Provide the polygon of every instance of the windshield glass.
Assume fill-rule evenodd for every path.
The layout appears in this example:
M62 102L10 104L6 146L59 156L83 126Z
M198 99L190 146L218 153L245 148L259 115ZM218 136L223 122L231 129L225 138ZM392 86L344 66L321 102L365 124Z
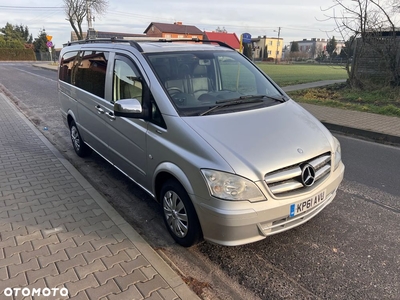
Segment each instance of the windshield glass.
M213 113L221 113L260 108L269 105L275 105L282 102L275 99L282 99L283 95L276 89L263 73L258 70L254 65L236 51L207 51L189 52L183 52L151 53L147 54L148 59L161 84L163 85L179 113L185 115L200 115L214 106L218 106L222 109L213 109ZM254 98L258 97L262 100L255 105ZM219 105L231 101L236 105ZM242 101L234 101L239 99Z

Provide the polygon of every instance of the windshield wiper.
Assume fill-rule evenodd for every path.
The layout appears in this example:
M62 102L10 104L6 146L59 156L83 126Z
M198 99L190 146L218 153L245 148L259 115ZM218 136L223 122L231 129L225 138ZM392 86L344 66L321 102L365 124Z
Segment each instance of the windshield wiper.
M278 95L277 97L273 96L267 96L266 94L265 98L271 99L282 103L287 101L289 99L285 96L281 95L280 98Z
M218 100L216 101L216 105L212 107L208 110L198 115L201 116L208 114L213 111L220 108L233 105L252 103L257 103L262 102L266 99L269 99L280 102L282 103L287 101L286 97L282 95L282 97L275 97L267 95L244 95L234 99L228 99Z
M246 98L242 98L243 96L238 99L234 99L222 100L216 102L217 104L206 111L198 115L201 116L208 114L213 111L217 109L229 106L237 105L241 104L256 103L263 102L262 96L254 97L254 99L250 99L244 96Z
M286 97L282 95L281 97L277 96L261 95L243 95L245 96L241 96L237 99L228 99L220 100L216 101L216 104L228 103L232 101L242 100L261 99L269 99L274 100L279 102L283 102L287 101L287 99Z

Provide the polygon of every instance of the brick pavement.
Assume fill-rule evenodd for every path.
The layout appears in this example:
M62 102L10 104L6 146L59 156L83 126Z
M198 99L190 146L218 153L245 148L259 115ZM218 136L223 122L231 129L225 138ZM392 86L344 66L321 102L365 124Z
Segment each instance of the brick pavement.
M0 195L0 299L125 299L196 299L197 297L185 284L182 280L138 234L46 139L8 100L4 95L0 93ZM41 288L41 296L32 297L33 288L37 289ZM51 291L50 297L44 297L45 291ZM10 296L10 287L14 296Z
M315 116L329 129L337 131L367 138L379 142L383 142L400 145L400 118L364 112L354 111L322 106L303 103L300 103L302 106Z
M298 103L312 114L325 125L328 129L357 136L366 138L374 141L393 144L399 146L400 144L400 118L364 112L348 110L323 106L304 103ZM343 82L346 80L324 80L326 81L321 81L295 85L291 86L287 86L282 88L285 92L323 86L335 83Z

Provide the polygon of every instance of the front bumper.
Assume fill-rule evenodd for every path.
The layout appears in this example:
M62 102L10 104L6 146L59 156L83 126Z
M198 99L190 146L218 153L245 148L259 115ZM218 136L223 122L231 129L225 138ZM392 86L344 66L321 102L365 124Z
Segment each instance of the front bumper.
M321 203L304 212L292 217L290 215L290 205L306 200L310 196L296 196L283 200L268 199L268 200L255 203L251 203L246 201L227 201L215 199L211 200L197 199L196 210L202 227L204 238L208 241L227 246L233 246L245 244L261 240L267 236L282 232L303 224L312 218L325 208L335 198L337 189L343 178L345 168L342 161L338 167L320 186L311 192L315 195L325 191L325 200Z

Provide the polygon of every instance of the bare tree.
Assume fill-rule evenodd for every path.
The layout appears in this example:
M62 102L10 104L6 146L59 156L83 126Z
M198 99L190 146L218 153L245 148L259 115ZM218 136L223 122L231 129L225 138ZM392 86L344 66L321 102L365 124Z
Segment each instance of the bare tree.
M362 78L366 72L359 72L363 66L360 61L367 56L374 57L379 57L379 66L387 71L386 81L396 85L400 85L400 63L399 59L400 55L400 45L399 38L395 35L400 29L395 27L396 17L396 10L399 10L398 0L352 0L351 2L344 0L333 0L334 4L323 11L330 11L332 15L328 15L328 19L334 19L337 27L335 31L341 35L343 40L347 41L346 46L347 50L354 49L352 60L348 60L346 67L349 77L350 85L362 88L365 78ZM367 74L370 78L373 74Z
M88 24L90 24L92 19L91 12L92 11L98 14L102 14L106 11L108 4L108 0L63 0L66 14L67 18L66 19L70 24L72 28L76 34L78 39L79 40L83 39L83 35L82 24L87 18Z

